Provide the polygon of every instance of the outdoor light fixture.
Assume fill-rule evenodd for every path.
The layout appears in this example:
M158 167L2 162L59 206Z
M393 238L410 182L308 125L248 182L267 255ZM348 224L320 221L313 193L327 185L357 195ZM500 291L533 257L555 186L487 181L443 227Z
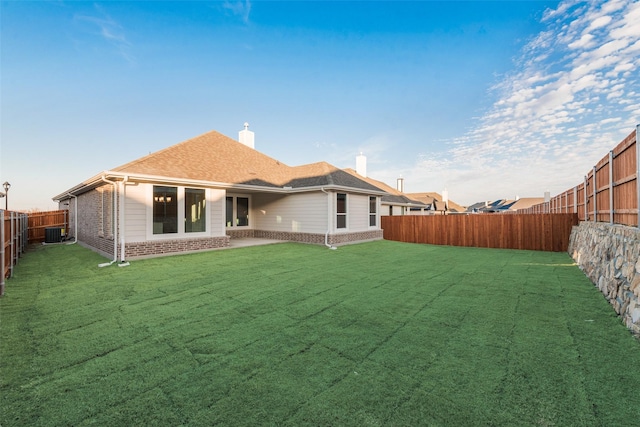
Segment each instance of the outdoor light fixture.
M170 196L155 196L153 201L165 203L164 202L170 203L172 199L172 197Z
M2 184L5 191L5 210L8 210L8 192L11 186L12 185L8 182L6 181Z

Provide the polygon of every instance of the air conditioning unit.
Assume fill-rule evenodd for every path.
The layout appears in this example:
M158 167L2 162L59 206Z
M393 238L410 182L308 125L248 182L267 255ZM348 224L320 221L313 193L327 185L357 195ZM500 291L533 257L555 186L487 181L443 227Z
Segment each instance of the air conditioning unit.
M59 227L52 227L50 228L46 228L45 231L45 243L58 243L62 241L63 232L63 228Z

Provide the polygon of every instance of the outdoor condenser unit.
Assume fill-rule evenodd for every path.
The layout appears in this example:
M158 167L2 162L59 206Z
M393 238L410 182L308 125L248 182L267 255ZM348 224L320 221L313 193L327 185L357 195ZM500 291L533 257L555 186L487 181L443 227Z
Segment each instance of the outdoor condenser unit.
M45 228L45 243L58 243L62 241L62 228L60 227L53 227L49 228Z

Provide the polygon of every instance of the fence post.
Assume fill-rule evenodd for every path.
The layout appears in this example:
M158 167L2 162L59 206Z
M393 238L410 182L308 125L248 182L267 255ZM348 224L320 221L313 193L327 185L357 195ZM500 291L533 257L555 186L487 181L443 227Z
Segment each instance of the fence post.
M637 224L640 229L640 143L639 139L640 133L640 123L636 127L636 135L635 137L636 141L635 145L636 151L636 183L637 197L638 195L637 202Z
M594 180L593 187L593 199L594 216L593 221L596 222L598 221L597 214L597 178L596 180L597 169L595 165L593 168L593 182Z
M577 196L577 186L574 186L573 191L573 208L572 212L574 213L578 213L578 209L577 207L578 203Z
M16 232L17 254L16 259L22 257L23 253L22 237L23 221L22 214L16 214Z
M5 234L5 211L0 209L0 296L4 296L5 284Z
M613 179L613 149L609 153L609 208L610 224L614 224L614 207L613 184L614 186Z
M588 216L588 195L587 191L588 177L589 176L585 175L584 180L584 205L585 217L585 221L588 221L589 217Z
M14 216L15 216L14 212L10 212L10 263L9 268L10 270L9 277L13 277L13 272L15 260L15 253L14 230Z
M22 239L23 247L23 252L26 252L28 245L28 214L24 213L26 214L23 214L23 241Z

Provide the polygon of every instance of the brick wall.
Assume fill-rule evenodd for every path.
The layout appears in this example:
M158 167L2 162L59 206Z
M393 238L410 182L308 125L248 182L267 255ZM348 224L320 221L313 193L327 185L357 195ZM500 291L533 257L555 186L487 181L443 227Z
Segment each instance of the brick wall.
M226 231L227 236L228 236L232 239L245 238L249 238L256 237L255 235L255 231L252 229L230 229Z
M299 242L304 243L321 244L325 244L325 234L286 232L280 232L261 230L254 230L254 237ZM383 230L372 230L363 232L334 234L328 236L328 243L332 245L337 244L342 244L372 240L378 240L383 238Z
M125 259L131 259L156 255L171 254L190 251L195 251L229 247L229 236L221 236L219 237L214 237L191 239L183 239L139 242L127 243L125 247Z
M78 212L81 213L78 217L78 240L106 255L113 257L114 241L112 221L113 215L113 188L109 183L78 196ZM70 205L74 202L71 199Z

